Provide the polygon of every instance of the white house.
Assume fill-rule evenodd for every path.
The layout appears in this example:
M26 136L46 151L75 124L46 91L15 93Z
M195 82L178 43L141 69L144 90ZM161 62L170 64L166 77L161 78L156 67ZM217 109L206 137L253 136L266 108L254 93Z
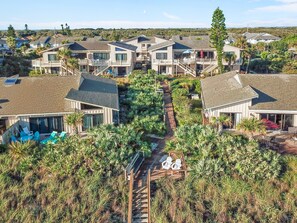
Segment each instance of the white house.
M233 129L240 122L242 118L246 118L255 117L259 119L267 119L277 124L283 130L288 130L289 127L297 127L297 75L275 74L236 74L236 71L223 74L201 80L203 108L205 117L209 118L224 115L230 116L232 120L232 125Z
M280 40L281 38L278 37L267 33L254 33L244 32L246 33L242 34L246 39L248 43L255 44L259 43L260 42L267 43L271 43L271 42Z
M105 78L101 78L91 75L84 74L80 76L54 76L40 77L4 78L0 78L0 135L3 140L7 142L10 135L6 132L13 128L26 127L33 132L37 131L42 134L47 134L53 131L65 131L69 133L73 131L72 127L67 125L65 118L66 115L79 111L84 113L83 122L78 127L79 132L83 131L101 124L105 124L118 123L119 117L118 113L119 109L118 94L117 86L115 81Z
M97 75L108 73L117 76L125 75L130 73L135 69L143 69L141 70L153 69L162 74L190 74L195 76L199 73L212 73L218 68L216 50L212 47L208 36L192 37L173 36L170 40L158 37L150 37L140 36L121 42L98 41L94 39L85 41L78 41L66 43L50 49L43 52L43 57L32 61L32 65L34 69L45 69L47 73L74 73L70 70L66 71L66 67L57 57L58 50L62 48L67 48L72 51L72 56L78 58L80 72L85 72ZM233 70L239 70L241 62L240 56L241 49L227 45L223 48L225 53L235 53L236 59L232 64ZM228 61L223 61L224 66L228 65Z

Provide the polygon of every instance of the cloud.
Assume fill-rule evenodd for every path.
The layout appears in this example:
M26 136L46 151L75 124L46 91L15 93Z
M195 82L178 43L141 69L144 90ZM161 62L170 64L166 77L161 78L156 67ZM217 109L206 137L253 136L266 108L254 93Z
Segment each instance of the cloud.
M169 19L174 20L179 20L180 18L178 16L170 14L166 12L163 12L163 16L164 16Z
M277 0L275 1L280 3L282 4L271 5L262 7L258 7L254 9L247 11L250 12L292 12L296 13L297 11L297 0Z

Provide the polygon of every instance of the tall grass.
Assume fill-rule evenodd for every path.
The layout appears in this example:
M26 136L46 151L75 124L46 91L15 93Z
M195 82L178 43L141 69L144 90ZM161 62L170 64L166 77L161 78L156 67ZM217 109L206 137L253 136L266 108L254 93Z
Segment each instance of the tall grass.
M280 179L262 181L250 180L243 180L239 178L229 177L224 177L220 179L199 178L189 176L186 180L180 181L175 181L168 179L163 179L157 182L157 188L154 194L152 204L152 222L172 223L193 222L297 222L297 181L296 177L297 171L297 157L287 157L288 168L284 176Z

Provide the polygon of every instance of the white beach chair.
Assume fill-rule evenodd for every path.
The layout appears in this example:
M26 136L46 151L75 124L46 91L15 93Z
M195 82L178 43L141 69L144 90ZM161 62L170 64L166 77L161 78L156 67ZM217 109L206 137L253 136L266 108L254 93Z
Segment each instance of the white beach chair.
M162 168L168 170L169 170L172 164L172 159L169 155L166 160L163 162L162 163Z
M182 165L181 164L181 159L177 159L171 166L172 170L180 170Z

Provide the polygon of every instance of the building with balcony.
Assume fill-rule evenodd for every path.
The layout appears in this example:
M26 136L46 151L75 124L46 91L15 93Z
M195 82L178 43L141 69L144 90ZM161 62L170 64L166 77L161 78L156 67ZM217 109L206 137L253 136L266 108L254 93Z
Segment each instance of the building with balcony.
M79 68L77 72L88 73L98 75L105 73L113 74L114 76L118 76L125 75L131 73L134 68L136 57L136 47L122 42L94 41L76 41L78 42L64 44L58 47L48 49L42 52L42 57L38 59L32 61L32 67L35 69L45 70L45 73L64 75L62 74L74 74L74 71L68 67L63 61L59 60L58 55L58 50L65 48L69 49L71 52L71 56L78 59Z
M44 69L46 73L52 73L63 74L68 73L73 74L73 71L69 70L63 62L58 60L57 55L59 49L63 48L67 48L72 51L72 56L78 59L79 65L79 72L90 73L95 75L99 75L105 73L111 74L115 76L122 76L130 73L135 69L141 69L145 71L149 69L153 69L161 74L190 74L194 76L200 73L208 74L216 71L217 67L217 55L215 49L210 44L209 36L191 37L187 37L175 36L168 40L160 37L153 37L139 36L134 38L119 42L99 41L94 39L85 41L78 41L61 45L57 47L44 51L42 58L32 61L32 65L34 69ZM224 52L230 54L235 54L234 61L223 61L224 65L234 70L239 70L241 59L240 60L241 51L239 48L228 45L224 46Z

